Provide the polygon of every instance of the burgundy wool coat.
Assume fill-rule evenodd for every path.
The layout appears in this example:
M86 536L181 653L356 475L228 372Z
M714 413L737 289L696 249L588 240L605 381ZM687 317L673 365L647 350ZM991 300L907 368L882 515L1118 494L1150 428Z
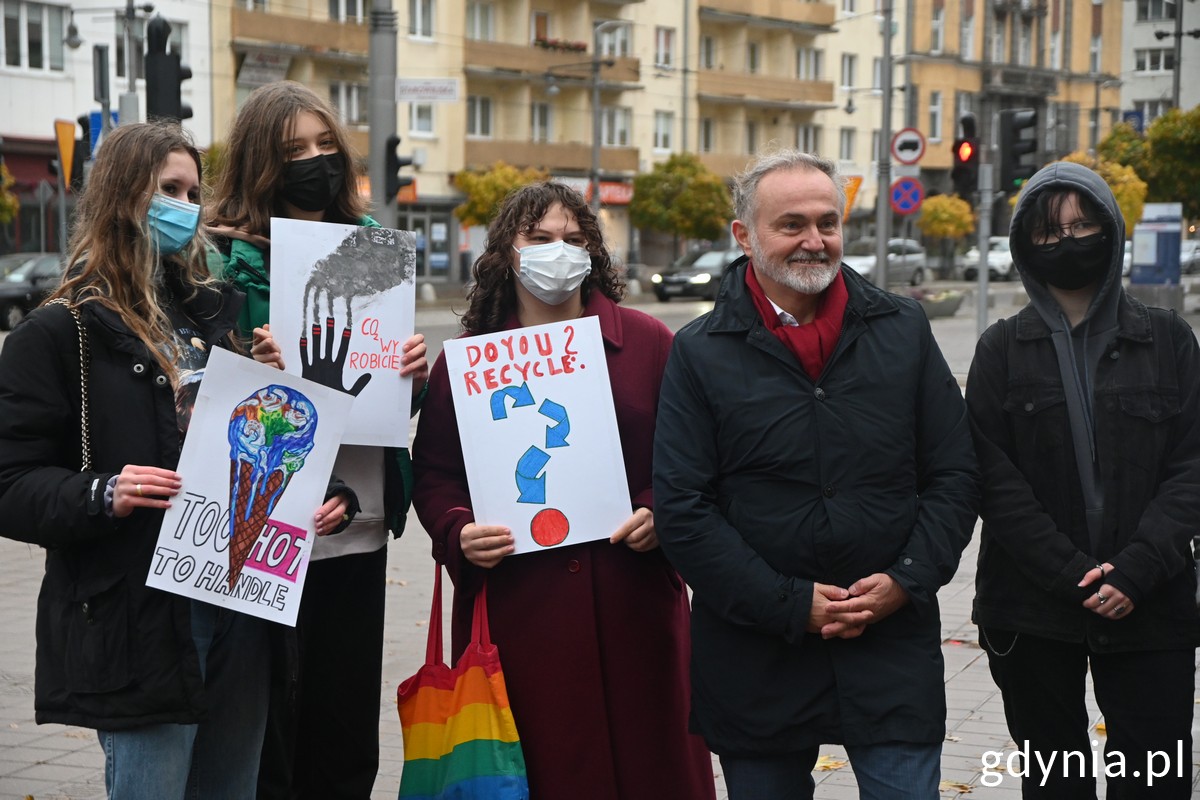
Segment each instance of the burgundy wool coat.
M684 585L659 548L645 554L603 540L507 558L489 572L474 566L462 555L458 534L473 516L446 364L439 356L432 370L414 444L414 507L432 539L434 559L446 565L455 584L452 648L456 660L469 640L474 596L487 572L490 634L500 653L511 704L522 743L532 800L711 800L715 796L710 754L701 739L687 732L689 704L689 607ZM632 507L652 507L652 449L659 390L673 335L662 323L638 311L622 308L598 292L591 292L584 314L598 316L605 348ZM519 327L514 315L506 328Z

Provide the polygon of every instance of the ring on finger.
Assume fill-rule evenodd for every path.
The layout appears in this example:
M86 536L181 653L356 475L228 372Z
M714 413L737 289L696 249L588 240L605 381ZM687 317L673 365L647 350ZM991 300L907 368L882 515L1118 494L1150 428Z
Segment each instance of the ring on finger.
M1115 615L1122 615L1127 610L1125 605L1120 605L1115 608Z
M1108 599L1108 597L1097 591L1096 595L1099 601L1099 604L1102 605L1106 603Z
M144 496L142 490L142 484L138 483L134 486L136 487L136 492L139 497Z

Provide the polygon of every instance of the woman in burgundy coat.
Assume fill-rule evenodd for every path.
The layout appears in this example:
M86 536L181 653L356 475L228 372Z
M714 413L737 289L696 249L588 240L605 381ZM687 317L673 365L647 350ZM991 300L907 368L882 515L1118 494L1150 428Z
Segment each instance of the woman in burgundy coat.
M597 218L575 190L550 182L525 187L508 198L490 229L486 251L477 261L463 325L467 335L596 316L602 332L631 500L631 517L608 539L511 557L513 541L509 528L475 525L445 360L439 357L432 371L414 445L415 474L414 505L432 539L434 559L446 565L454 582L453 648L456 659L469 639L474 596L487 576L490 631L501 655L511 703L525 756L533 800L705 800L715 797L710 755L701 740L687 732L688 703L689 611L685 587L658 547L652 515L651 456L659 389L672 335L660 321L616 304L625 290L604 246Z

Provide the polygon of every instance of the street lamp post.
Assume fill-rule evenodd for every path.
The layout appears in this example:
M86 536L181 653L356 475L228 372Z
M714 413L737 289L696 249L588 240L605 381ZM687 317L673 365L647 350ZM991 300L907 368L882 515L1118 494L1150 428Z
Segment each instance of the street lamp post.
M882 28L883 42L880 79L882 114L877 157L876 237L875 270L876 285L886 290L887 284L887 261L891 214L889 197L890 185L890 156L892 100L892 41L893 9L892 0L882 0Z
M590 175L591 198L590 203L592 210L598 215L601 207L600 192L601 144L602 122L600 99L600 80L601 68L606 62L601 57L601 33L628 24L626 20L608 20L595 25L593 32L593 50L591 64L592 118L592 141Z
M1100 124L1101 111L1100 100L1101 89L1111 87L1117 87L1121 86L1121 81L1113 79L1103 80L1098 74L1095 79L1094 90L1093 116L1091 130L1091 150L1094 155L1098 148Z
M1174 32L1160 30L1155 32L1155 38L1161 40L1170 36L1174 37L1173 57L1174 61L1172 99L1174 108L1180 108L1180 102L1182 39L1185 35L1200 39L1200 29L1194 29L1185 33L1183 29L1183 7L1182 0L1172 0L1175 7Z

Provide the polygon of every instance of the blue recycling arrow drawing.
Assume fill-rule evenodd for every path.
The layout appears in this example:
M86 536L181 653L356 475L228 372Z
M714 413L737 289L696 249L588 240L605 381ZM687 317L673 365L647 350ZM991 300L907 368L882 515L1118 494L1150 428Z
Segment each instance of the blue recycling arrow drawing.
M550 448L570 446L566 439L571 429L569 418L565 407L549 399L543 401L538 413L555 421L555 426L547 426L546 433L546 447Z
M549 455L535 446L530 446L519 459L516 469L515 480L520 493L517 502L528 503L544 504L546 496L545 486L546 478L544 474L539 475L550 459Z
M533 405L534 399L526 383L522 383L519 387L510 386L492 393L490 400L490 407L493 420L506 419L507 413L506 398L510 397L514 399L513 406L515 408Z

